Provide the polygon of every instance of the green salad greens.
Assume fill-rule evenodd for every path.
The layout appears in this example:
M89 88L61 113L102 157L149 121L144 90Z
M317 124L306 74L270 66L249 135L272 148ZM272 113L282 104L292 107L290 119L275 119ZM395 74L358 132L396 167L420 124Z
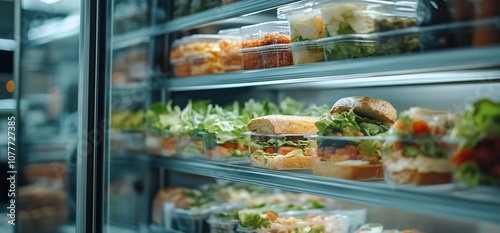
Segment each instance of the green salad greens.
M340 113L328 114L323 114L320 118L315 124L319 131L318 135L327 136L362 136L358 133L362 133L364 136L373 136L378 134L387 132L389 128L387 125L379 123L375 120L373 120L356 115L352 110Z

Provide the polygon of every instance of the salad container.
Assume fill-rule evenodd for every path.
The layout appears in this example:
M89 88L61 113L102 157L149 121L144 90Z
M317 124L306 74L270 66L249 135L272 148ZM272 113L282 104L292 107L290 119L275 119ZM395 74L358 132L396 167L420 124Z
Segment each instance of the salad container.
M179 136L177 140L176 146L177 154L184 158L206 158L205 153L205 148L203 142L203 134L198 132L194 132L189 135Z
M205 158L213 160L235 163L250 163L248 152L247 137L244 135L236 135L228 133L218 133L216 134L210 133L201 132L199 133L202 137L203 142L203 146L205 153Z
M294 65L311 63L324 61L324 53L323 48L318 45L317 40L308 40L310 41L295 42L291 43L291 47L293 59Z
M365 34L377 32L381 30L378 24L390 22L390 25L399 25L392 27L385 25L384 29L398 29L399 26L416 26L409 23L391 23L395 20L400 21L399 16L410 19L417 17L417 6L414 4L402 4L393 1L375 0L360 0L356 1L342 0L319 0L313 8L321 11L322 22L325 31L324 33L325 37L349 34Z
M178 58L176 59L172 59L170 62L172 66L173 70L174 77L180 78L181 77L187 77L191 75L191 63L189 59L187 58Z
M162 132L158 130L150 128L145 131L145 135L144 137L146 150L148 154L155 155L161 155L162 136Z
M211 213L212 209L206 209L197 211L181 209L177 208L172 212L172 216L176 227L180 232L200 233L207 232L208 226L206 222L209 217Z
M303 212L296 214L292 213L290 214L277 214L270 212L259 214L257 213L259 219L266 220L255 225L260 225L260 227L246 227L241 224L248 222L247 218L253 218L255 221L255 214L242 214L239 211L240 224L237 228L237 232L251 233L256 232L262 233L267 232L281 232L285 233L300 232L311 232L334 233L348 233L349 221L348 217L331 213L331 212L326 211L324 212L316 212L308 214ZM269 222L266 226L265 222Z
M312 159L308 141L305 134L263 134L252 132L248 132L250 142L249 143L249 151L251 159L251 166L274 170L287 170L308 169L312 169Z
M407 54L419 52L424 48L420 41L420 30L417 28L408 28L406 29L369 34L359 34L343 35L321 39L317 42L323 47L325 61L331 61L358 58L400 54Z
M384 178L383 166L380 160L380 137L374 136L326 136L313 135L308 136L311 147L311 152L313 159L313 175L352 180L378 180Z

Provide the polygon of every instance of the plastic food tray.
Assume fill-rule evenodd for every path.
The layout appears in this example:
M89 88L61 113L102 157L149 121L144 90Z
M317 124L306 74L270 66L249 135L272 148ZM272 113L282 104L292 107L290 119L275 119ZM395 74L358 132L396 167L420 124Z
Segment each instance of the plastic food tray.
M248 148L246 144L248 140L245 135L237 136L230 136L240 143L240 145L230 142L218 144L216 141L217 135L204 132L198 132L190 136L183 137L178 140L177 148L180 155L185 158L192 158L207 159L232 163L249 163Z
M311 135L307 137L310 139L311 152L313 159L313 174L319 176L323 176L343 179L356 180L374 180L383 179L384 175L382 164L380 161L380 137L370 136L325 136ZM362 155L366 155L364 157L369 159L362 160Z
M324 57L324 52L322 47L318 46L317 40L309 40L311 41L295 42L291 43L291 48L293 57L293 61L295 65L302 64L320 62L324 61L325 55Z
M291 217L302 220L301 222L293 225L283 225L279 226L277 225L262 229L253 229L245 228L239 225L236 232L251 233L280 232L284 233L301 232L300 229L308 229L312 232L318 231L325 233L348 233L349 221L348 217L342 215L334 214L330 212L320 212L314 211L313 213L307 214L303 212L296 214L280 214L279 217L282 218L284 217L287 218ZM320 215L330 218L325 220L314 219L314 217L322 216ZM309 215L309 217L306 221L305 219Z

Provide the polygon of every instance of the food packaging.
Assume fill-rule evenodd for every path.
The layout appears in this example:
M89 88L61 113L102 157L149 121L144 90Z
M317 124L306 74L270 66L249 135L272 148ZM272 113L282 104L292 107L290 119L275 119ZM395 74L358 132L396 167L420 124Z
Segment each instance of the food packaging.
M242 70L242 60L239 51L242 47L242 38L238 35L223 35L219 30L219 33L221 36L218 43L221 51L220 63L224 72L228 72ZM234 33L239 33L239 29L238 31Z
M201 132L199 133L202 137L204 150L205 152L204 156L209 159L218 161L222 161L230 163L250 163L248 152L247 139L245 135L241 135L225 134L223 135ZM234 140L221 143L217 142L221 138L231 138Z
M204 145L203 142L203 134L201 134L197 132L194 132L187 135L178 136L176 146L178 156L179 155L183 158L206 158Z
M312 40L308 41L296 42L291 43L291 47L293 59L294 65L311 63L324 61L324 57L325 59L323 48L318 45L317 40Z
M248 132L250 142L249 143L249 152L251 159L251 166L274 170L287 170L308 169L312 169L312 158L310 153L309 144L304 134L263 134L252 132ZM298 145L298 146L289 146L285 145L279 146L288 142Z
M172 66L174 77L186 77L191 75L191 64L188 58L189 57L184 57L184 56L181 45L181 39L177 39L172 43L171 50L169 58L170 58L170 63Z
M161 155L161 154L162 132L158 130L150 128L145 131L145 135L144 137L146 150L148 154L155 155Z
M261 69L267 67L274 67L286 65L292 63L292 59L290 51L277 44L288 44L291 42L290 37L290 29L287 21L273 21L241 27L239 31L242 38L242 48L239 53L241 56L243 70ZM278 47L267 47L260 49L261 46L265 46L268 45L275 45ZM263 60L265 55L266 61Z
M247 233L281 232L285 233L300 232L312 232L335 233L348 233L349 220L346 216L334 214L327 211L322 212L314 211L308 214L304 212L287 214L279 214L279 218L284 219L283 223L272 222L268 228L256 229L246 228L240 225L239 225L236 232ZM286 222L289 224L282 224Z
M415 26L417 14L417 6L409 4L406 5L391 1L367 0L352 1L344 0L323 1L319 0L312 9L320 9L325 37L349 34L365 34L377 32L381 29L380 24L386 24L383 30L391 29L389 25L395 26L392 29L396 29L403 27ZM401 21L403 17L405 23L392 23L393 20ZM415 24L409 22L415 21Z
M353 232L361 226L366 223L367 219L367 209L365 208L359 208L355 209L337 209L333 211L332 212L332 213L342 215L348 217L349 221L349 228L348 232Z
M239 51L240 55L241 55L242 67L245 70L261 69L264 68L263 60L260 52L259 51L258 47L251 47L249 48L244 48Z
M403 184L424 185L444 184L452 182L452 166L449 160L449 156L458 148L459 140L449 138L444 136L403 137L391 136L387 136L384 140L382 147L382 159L384 167L386 181L391 185Z
M287 19L289 23L290 27L290 34L292 42L296 42L319 39L324 37L324 33L323 24L321 16L321 11L318 9L313 9L313 6L316 2L312 0L305 0L286 5L277 9L277 17L280 19Z
M217 137L221 136L200 131L192 134L191 136L179 137L177 145L178 153L185 158L193 158L206 159L231 163L240 163L244 164L250 162L248 154L247 139L245 135L238 136L234 135L224 135L223 138L233 138L235 142L226 142L219 144L217 142Z
M285 44L273 44L275 45L270 45L258 47L259 52L262 58L264 68L270 68L286 66L290 66L294 64L293 59L292 53L291 53L289 45Z
M319 176L331 177L340 179L359 180L378 180L384 178L383 166L380 160L380 137L372 136L324 136L313 135L308 136L311 147L311 152L313 159L313 174Z
M190 75L199 75L219 73L224 72L220 63L221 49L220 51L219 43L220 35L204 34L194 34L196 35L187 36L175 41L172 45L173 48L170 54L171 61L171 65L183 66L182 68L176 68L180 71L181 75L186 74L185 67L187 67L186 62L190 63ZM174 74L176 70L175 66L174 67ZM177 59L188 59L186 60L179 60Z
M420 30L417 28L408 28L406 29L398 30L369 34L354 34L331 37L318 40L318 42L323 49L325 61L331 61L358 58L381 56L399 54L409 54L419 52L423 50L423 46L420 40Z
M176 227L178 231L184 232L197 233L201 233L205 232L208 228L206 221L211 214L212 208L194 211L177 208L172 211L172 217L174 221Z
M145 144L146 151L151 155L157 155L161 156L172 157L176 155L176 149L177 137L175 133L171 131L167 130L160 131L155 129L149 129L145 132L144 139L140 140ZM135 142L128 142L132 144Z

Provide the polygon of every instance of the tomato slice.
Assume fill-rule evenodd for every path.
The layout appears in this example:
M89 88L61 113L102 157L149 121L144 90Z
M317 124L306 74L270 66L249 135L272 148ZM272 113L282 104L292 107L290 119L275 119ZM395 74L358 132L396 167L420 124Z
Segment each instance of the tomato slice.
M412 126L413 134L416 135L429 134L431 133L431 129L428 125L424 120L417 119L412 121Z
M266 147L268 148L264 148L264 151L267 153L271 154L276 153L276 151L274 147Z
M271 212L267 212L267 216L270 221L275 221L278 217L275 213Z
M464 163L473 159L473 154L471 150L467 149L462 149L458 151L450 158L450 160L453 164L460 165Z
M233 142L226 142L221 145L221 146L229 149L237 149L239 147L237 143Z
M300 148L289 146L283 146L279 148L277 152L277 154L285 155L294 150L298 149Z

